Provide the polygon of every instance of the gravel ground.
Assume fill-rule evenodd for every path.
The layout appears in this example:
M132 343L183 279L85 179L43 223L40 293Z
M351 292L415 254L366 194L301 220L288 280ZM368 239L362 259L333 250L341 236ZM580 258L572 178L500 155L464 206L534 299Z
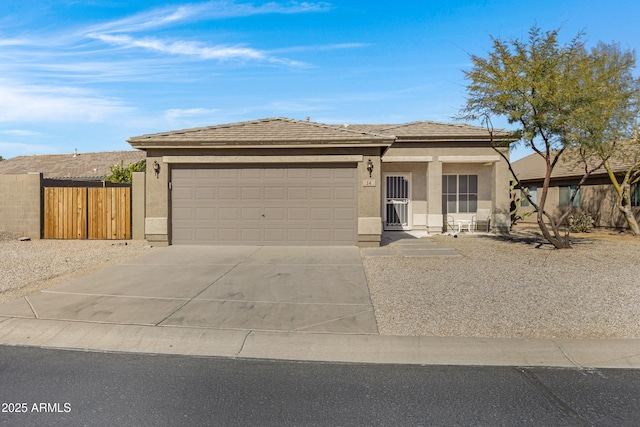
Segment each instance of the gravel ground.
M129 259L152 250L144 241L125 241L77 240L42 240L18 241L18 237L10 233L0 231L0 304L53 286L63 282Z
M463 256L459 258L432 258L370 257L363 260L380 333L384 335L556 338L640 338L640 240L622 235L585 234L575 237L574 249L554 251L536 232L520 231L505 239L496 236L462 235L458 238L435 235L427 238L457 250ZM17 236L0 232L0 303L15 299L126 260L152 250L144 241L115 242L111 241L47 240L18 241Z
M433 241L456 249L463 256L459 258L367 258L363 260L380 333L386 335L496 337L559 338L640 338L640 239L622 235L585 234L574 237L574 248L566 250L555 250L535 232L519 231L506 238L496 236L462 235L458 239L445 235L430 236Z

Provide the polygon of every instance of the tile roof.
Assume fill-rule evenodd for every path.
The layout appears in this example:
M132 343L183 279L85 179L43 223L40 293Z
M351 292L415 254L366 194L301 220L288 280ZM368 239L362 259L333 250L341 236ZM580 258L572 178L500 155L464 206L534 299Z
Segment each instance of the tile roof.
M389 135L379 134L305 121L277 117L265 119L205 127L158 133L132 137L127 140L131 145L137 148L144 148L148 146L165 146L169 145L188 146L271 145L338 144L348 144L359 145L372 144L384 146L392 143L393 137Z
M402 139L406 137L410 138L431 139L453 139L464 138L481 139L485 140L490 138L486 128L462 123L446 123L430 121L417 121L404 124L350 124L341 126L351 129L356 129L368 132L390 134ZM507 136L508 132L500 130L496 133Z
M196 146L221 146L260 145L264 146L283 145L372 145L387 146L398 140L424 140L431 141L458 140L462 139L488 141L489 135L485 128L463 124L451 124L427 121L421 121L404 124L356 124L332 125L277 117L258 120L166 132L132 137L127 140L133 147L142 149L155 146L175 146L179 147ZM505 140L510 140L509 133L502 131Z
M534 180L543 180L546 169L546 165L542 156L535 153L513 162L512 166L519 179L523 181ZM580 162L576 161L575 150L566 150L554 168L551 178L581 178L584 174L584 166ZM626 155L615 156L609 161L614 172L625 172L634 162L633 158L640 158L640 148L634 157L629 151ZM591 177L606 175L606 171L603 167L591 173ZM592 159L589 164L593 167L597 166L601 162L597 159ZM629 147L625 143L625 147Z
M31 172L43 172L43 178L91 180L103 180L110 172L110 166L122 162L125 166L146 158L146 152L137 150L124 151L66 154L40 155L20 156L0 161L0 174L23 174Z

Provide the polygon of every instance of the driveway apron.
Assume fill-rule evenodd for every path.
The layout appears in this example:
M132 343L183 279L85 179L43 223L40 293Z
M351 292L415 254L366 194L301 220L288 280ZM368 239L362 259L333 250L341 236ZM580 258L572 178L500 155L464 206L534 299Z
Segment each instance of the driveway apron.
M88 275L34 295L27 296L0 306L0 316L126 324L247 330L368 334L377 334L377 328L359 250L354 247L169 246Z

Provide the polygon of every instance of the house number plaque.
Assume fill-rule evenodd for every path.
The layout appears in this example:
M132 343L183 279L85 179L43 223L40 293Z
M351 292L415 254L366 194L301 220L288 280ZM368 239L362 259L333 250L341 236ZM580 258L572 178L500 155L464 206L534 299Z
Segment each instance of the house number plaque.
M365 179L362 184L364 188L365 187L374 187L376 186L376 182L375 179Z

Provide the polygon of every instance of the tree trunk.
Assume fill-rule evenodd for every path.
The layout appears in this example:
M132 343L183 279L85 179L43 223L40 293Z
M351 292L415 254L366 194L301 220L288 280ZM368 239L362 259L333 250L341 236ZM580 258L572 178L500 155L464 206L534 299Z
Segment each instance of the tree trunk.
M548 226L544 221L544 216L542 211L539 211L537 217L537 221L540 229L544 237L557 249L567 249L571 248L570 240L569 239L569 235L562 236L556 224L552 224L553 235L549 230Z
M638 237L640 234L640 227L635 217L631 206L630 185L625 182L622 187L622 192L621 196L618 201L618 208L625 218L633 235Z
M634 215L630 206L628 204L623 206L618 206L625 218L633 235L636 236L640 236L640 227Z

